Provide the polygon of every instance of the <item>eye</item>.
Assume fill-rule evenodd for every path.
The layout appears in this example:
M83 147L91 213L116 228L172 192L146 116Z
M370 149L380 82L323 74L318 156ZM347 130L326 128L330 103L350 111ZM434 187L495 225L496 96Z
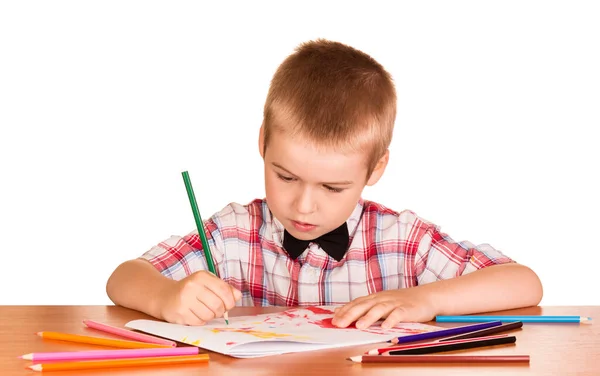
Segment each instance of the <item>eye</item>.
M296 179L294 179L294 178L282 175L278 173L277 174L278 178L286 182L290 182Z
M343 191L345 189L331 187L326 185L323 186L329 191L335 193L339 193Z

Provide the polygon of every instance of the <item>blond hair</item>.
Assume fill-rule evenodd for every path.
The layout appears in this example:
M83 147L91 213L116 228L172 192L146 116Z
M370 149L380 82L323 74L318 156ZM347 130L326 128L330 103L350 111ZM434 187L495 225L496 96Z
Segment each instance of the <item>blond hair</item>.
M278 68L272 79L265 104L263 125L265 153L273 131L285 131L322 147L331 147L344 152L366 152L368 156L367 167L369 176L379 159L385 154L391 141L396 113L396 93L391 75L375 60L363 52L341 43L320 39L301 44Z

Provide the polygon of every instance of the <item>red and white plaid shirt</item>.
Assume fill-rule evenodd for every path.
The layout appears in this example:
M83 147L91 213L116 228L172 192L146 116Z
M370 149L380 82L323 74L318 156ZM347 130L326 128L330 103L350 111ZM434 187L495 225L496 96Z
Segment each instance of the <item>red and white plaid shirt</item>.
M509 258L486 243L476 246L468 242L456 242L440 231L438 227L420 218L413 212L406 210L399 213L372 202L360 200L347 222L350 238L350 246L343 259L339 262L332 258L315 243L311 243L305 252L295 260L291 259L282 247L284 227L271 213L265 201L256 199L248 205L230 204L205 222L205 228L216 268L221 278L242 292L243 296L239 306L287 306L343 304L359 297L385 290L406 288L460 276L490 265L514 262ZM208 270L198 232L194 231L186 236L173 236L152 248L140 257L148 260L164 275L177 281L199 270Z

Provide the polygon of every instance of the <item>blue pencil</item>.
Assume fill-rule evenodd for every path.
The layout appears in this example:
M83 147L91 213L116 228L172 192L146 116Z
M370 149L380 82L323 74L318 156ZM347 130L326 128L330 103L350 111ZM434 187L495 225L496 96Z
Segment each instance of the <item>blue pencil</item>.
M438 322L478 322L499 321L503 322L518 321L525 323L592 323L592 317L576 316L553 316L531 315L494 315L490 316L484 315L476 315L470 316L436 316L435 321Z
M492 321L479 324L470 325L439 330L394 338L388 342L396 343L396 344L413 342L423 340L448 336L452 336L460 334L467 333L483 329L499 326L502 324L500 321Z

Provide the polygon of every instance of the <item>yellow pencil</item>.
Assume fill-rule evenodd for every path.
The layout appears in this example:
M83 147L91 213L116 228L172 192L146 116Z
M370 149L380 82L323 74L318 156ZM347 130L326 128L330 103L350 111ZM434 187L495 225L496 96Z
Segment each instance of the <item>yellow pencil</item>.
M45 339L52 339L80 343L97 345L120 348L168 348L172 346L159 344L113 339L78 335L66 333L44 331L36 333L39 336Z
M209 361L209 354L201 354L190 356L173 356L150 358L140 358L113 360L87 361L56 362L50 363L44 363L36 364L26 367L35 371L54 371L90 369L121 367L129 367L155 365L172 365L177 364L204 363Z

